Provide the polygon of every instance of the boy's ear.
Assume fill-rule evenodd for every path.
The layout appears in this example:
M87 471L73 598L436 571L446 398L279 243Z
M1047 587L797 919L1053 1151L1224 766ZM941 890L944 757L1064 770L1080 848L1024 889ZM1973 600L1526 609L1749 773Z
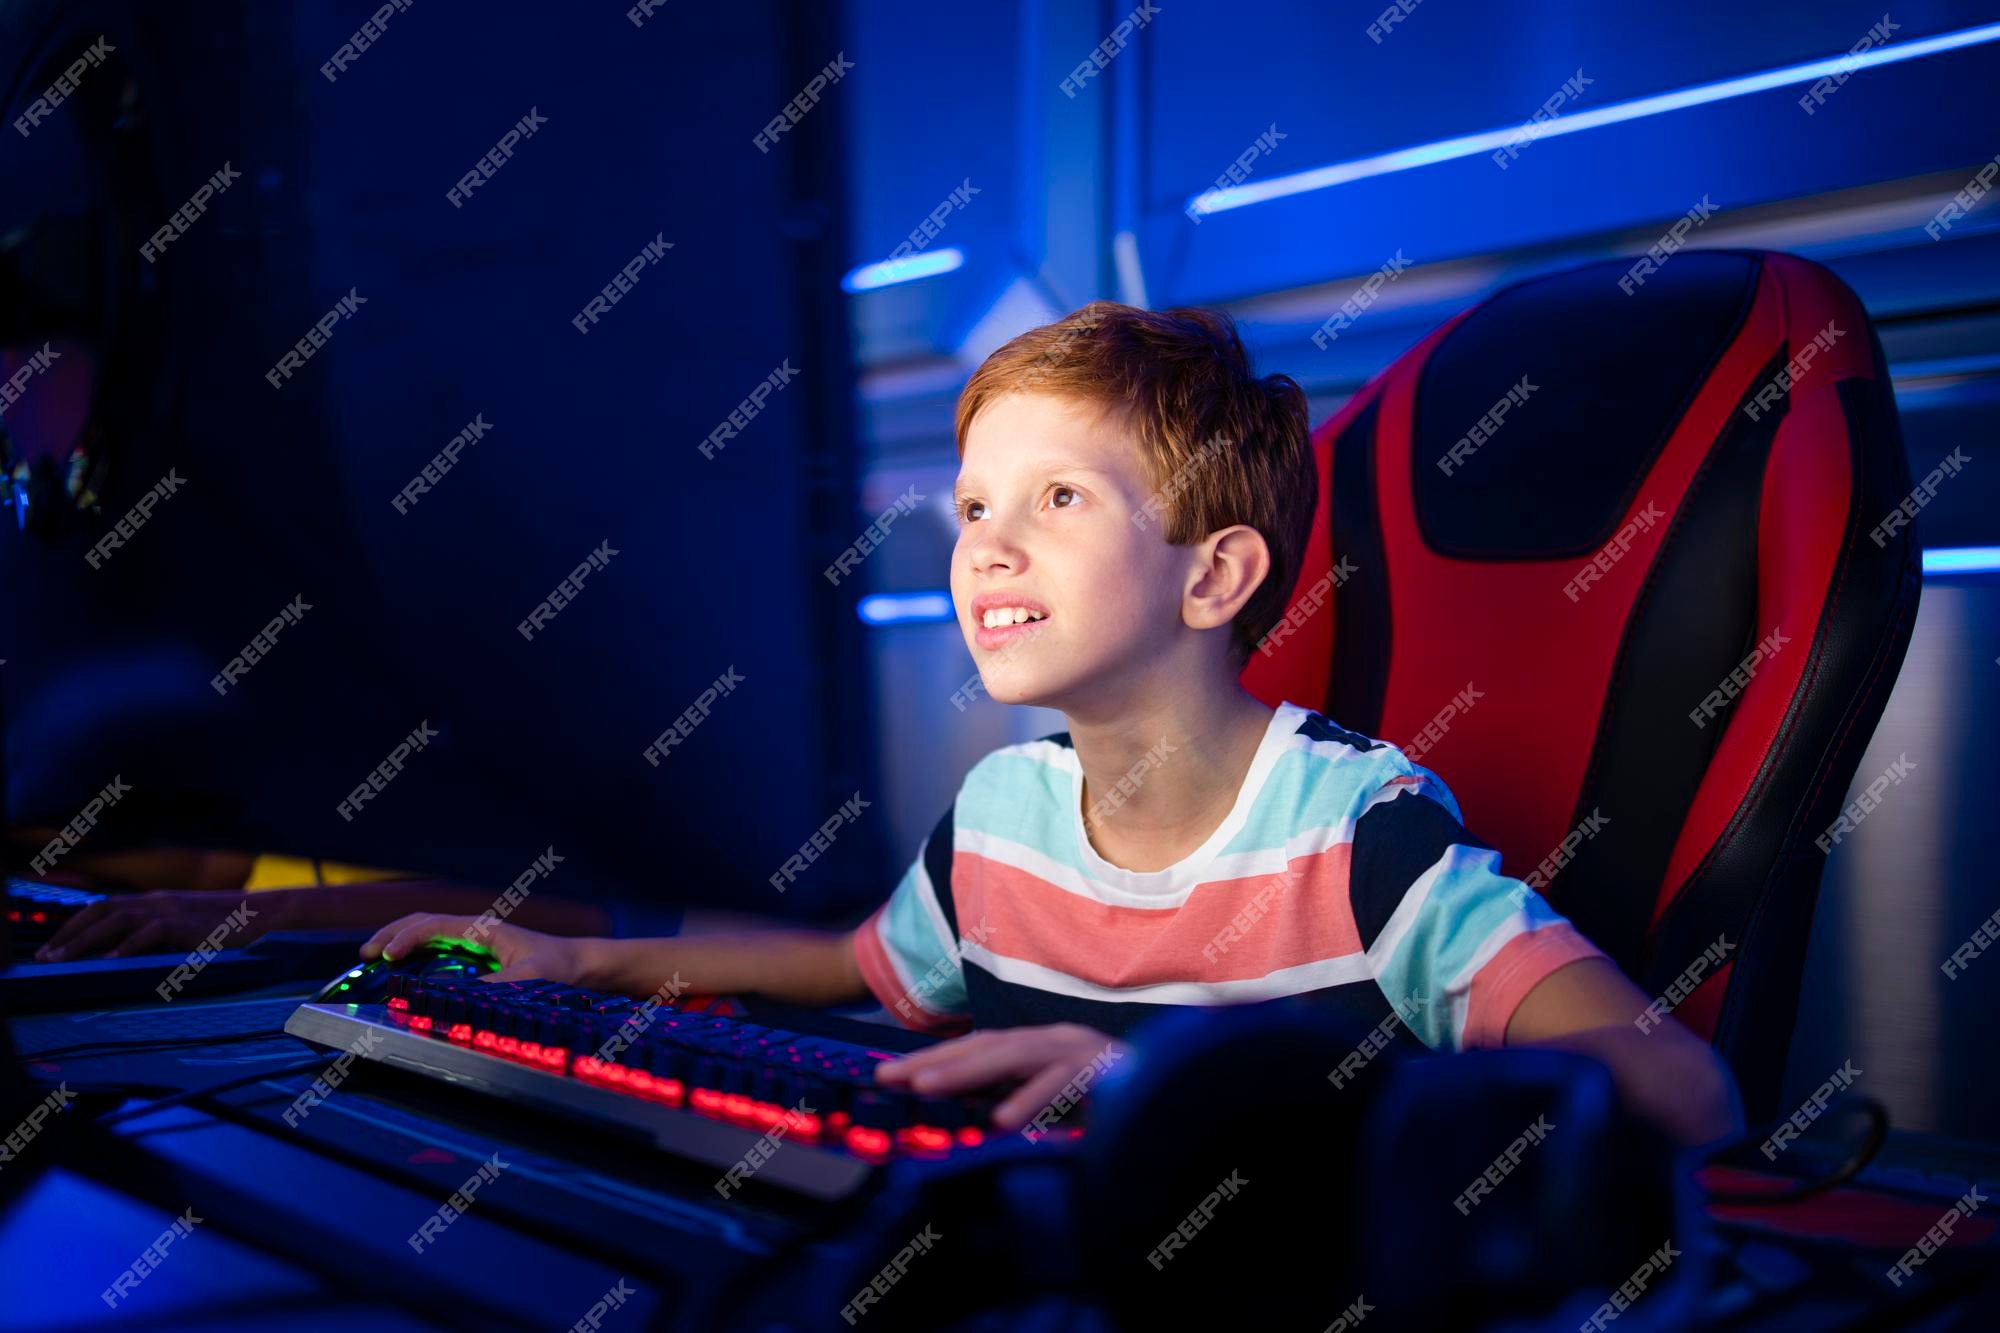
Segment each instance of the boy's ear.
M1263 583L1271 567L1270 551L1264 537L1254 527L1239 524L1214 532L1194 547L1195 560L1183 600L1183 620L1194 629L1228 627Z

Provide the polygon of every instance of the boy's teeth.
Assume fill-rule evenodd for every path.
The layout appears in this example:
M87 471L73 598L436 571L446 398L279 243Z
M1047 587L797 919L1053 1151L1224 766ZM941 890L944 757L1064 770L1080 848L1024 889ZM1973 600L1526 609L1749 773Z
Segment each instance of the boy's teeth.
M991 608L983 614L983 628L997 628L1046 618L1023 607Z

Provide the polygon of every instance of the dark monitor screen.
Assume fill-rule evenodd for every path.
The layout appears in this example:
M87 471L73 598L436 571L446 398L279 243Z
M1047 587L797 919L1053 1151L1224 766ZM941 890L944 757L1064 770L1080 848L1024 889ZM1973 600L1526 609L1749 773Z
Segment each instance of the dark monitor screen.
M80 849L155 841L311 855L505 885L553 847L569 890L803 914L832 914L886 884L877 841L861 826L782 892L769 878L860 787L872 765L853 591L822 576L857 528L844 308L839 106L828 102L772 144L752 140L834 54L831 20L818 6L762 3L596 31L573 16L501 6L468 20L411 7L354 52L350 11L247 5L196 27L145 14L67 108L0 150L9 248L0 261L10 371L46 343L57 355L0 418L22 449L59 454L88 430L110 466L99 509L40 535L0 533L6 818L13 826L81 830ZM60 23L24 61L32 81L95 36Z

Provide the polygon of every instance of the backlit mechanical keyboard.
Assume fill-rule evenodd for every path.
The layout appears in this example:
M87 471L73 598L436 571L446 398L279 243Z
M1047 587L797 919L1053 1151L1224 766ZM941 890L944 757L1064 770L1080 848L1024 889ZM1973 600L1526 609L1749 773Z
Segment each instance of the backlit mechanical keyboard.
M6 887L5 917L10 929L14 954L29 958L38 947L48 941L73 916L87 906L103 899L106 895L65 886L18 878L9 878Z
M877 1084L874 1067L895 1054L843 1041L675 1007L544 981L489 982L468 977L390 974L382 1002L343 1002L340 980L294 1013L285 1030L305 1040L598 1123L639 1132L670 1153L725 1169L742 1161L751 1147L766 1139L754 1181L822 1198L846 1196L884 1162L905 1158L937 1159L978 1149L986 1137L995 1097L926 1097Z

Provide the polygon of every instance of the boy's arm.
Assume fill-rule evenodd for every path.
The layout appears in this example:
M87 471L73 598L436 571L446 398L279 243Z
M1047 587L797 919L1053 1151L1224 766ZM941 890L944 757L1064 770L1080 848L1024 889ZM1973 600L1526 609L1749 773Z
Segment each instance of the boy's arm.
M869 998L856 958L853 932L827 933L797 930L768 930L729 935L643 939L592 939L582 941L580 985L639 996L656 990L678 972L686 989L698 994L754 993L789 1003L810 1006L838 1005Z
M793 929L647 939L580 941L578 968L584 985L641 996L657 990L680 970L683 985L701 994L755 993L793 1004L824 1007L875 999L889 1009L903 1027L934 1031L959 1024L964 1015L965 995L955 942L946 936L933 876L948 894L953 809L947 809L888 899L853 931L831 933Z
M673 984L674 991L704 995L754 993L801 1005L835 1004L868 996L856 962L852 934L789 930L752 931L733 935L615 939L563 937L531 930L510 922L488 922L472 916L418 913L387 924L360 948L363 959L403 959L436 939L472 942L491 951L501 966L488 980L538 978L643 997Z
M1533 1045L1567 1050L1594 1057L1608 1067L1621 1097L1634 1112L1656 1125L1679 1144L1704 1144L1742 1131L1743 1114L1738 1093L1727 1066L1713 1048L1670 1017L1643 1031L1635 1022L1648 1010L1645 996L1608 958L1596 957L1570 962L1547 975L1522 998L1507 1025L1505 1039L1508 1046Z
M1437 1050L1535 1043L1589 1055L1608 1065L1621 1098L1636 1112L1680 1143L1705 1143L1741 1128L1742 1113L1727 1069L1708 1045L1671 1019L1643 1032L1634 1021L1647 1013L1648 1000L1625 975L1530 886L1501 872L1498 853L1465 831L1449 789L1428 769L1395 765L1355 819L1350 892L1379 986L1421 1039Z

